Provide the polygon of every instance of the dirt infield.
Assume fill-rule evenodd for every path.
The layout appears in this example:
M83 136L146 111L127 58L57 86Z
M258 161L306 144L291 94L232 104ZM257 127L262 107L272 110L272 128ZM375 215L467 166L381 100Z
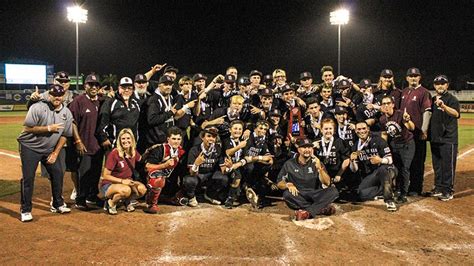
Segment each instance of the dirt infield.
M431 198L411 197L408 204L402 205L398 212L388 214L382 201L377 201L360 204L337 204L337 215L295 224L289 217L291 213L282 202L261 211L253 211L248 204L231 210L205 204L197 208L179 207L163 205L161 215L144 214L140 208L133 213L125 213L122 209L117 216L108 216L101 210L83 212L73 209L72 214L62 215L49 213L50 187L49 182L43 178L36 179L33 201L34 222L25 224L19 222L19 193L0 198L0 264L62 264L66 263L83 264L235 264L407 264L474 264L474 166L474 144L460 152L471 151L459 159L455 184L455 199L446 203ZM19 180L21 174L19 157L14 152L0 151L0 180ZM70 205L69 194L72 188L70 177L65 177L64 196ZM433 183L433 175L428 167L424 190L429 190ZM310 229L319 226L326 230Z

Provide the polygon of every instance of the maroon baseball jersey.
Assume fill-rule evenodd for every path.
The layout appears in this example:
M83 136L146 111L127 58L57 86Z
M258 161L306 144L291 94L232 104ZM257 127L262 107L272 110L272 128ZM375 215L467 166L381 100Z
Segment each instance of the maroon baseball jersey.
M414 130L415 135L419 135L421 132L422 123L423 119L423 113L426 111L431 110L431 98L430 94L427 89L420 85L416 89L409 88L405 88L402 92L402 96L400 109L403 113L406 107L407 112L410 116L415 125L415 132Z

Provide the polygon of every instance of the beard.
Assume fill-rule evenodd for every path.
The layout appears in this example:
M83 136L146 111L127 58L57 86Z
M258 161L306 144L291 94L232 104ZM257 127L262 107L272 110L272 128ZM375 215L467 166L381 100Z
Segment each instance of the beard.
M137 88L136 91L140 94L144 94L148 91L147 90L146 88L140 89L142 88Z

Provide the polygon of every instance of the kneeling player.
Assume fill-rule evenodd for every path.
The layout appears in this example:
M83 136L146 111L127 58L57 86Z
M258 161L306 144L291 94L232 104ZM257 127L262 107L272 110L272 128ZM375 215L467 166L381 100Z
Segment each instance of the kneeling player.
M385 141L379 136L374 134L370 134L369 127L365 121L361 121L356 123L356 133L359 138L350 156L350 168L353 172L357 172L360 176L362 180L358 188L358 193L359 197L362 201L371 200L383 193L384 200L388 211L396 211L397 207L394 202L392 188L392 181L396 174L396 170L392 163L393 161L390 149Z
M157 205L160 194L166 182L166 178L168 178L178 164L179 160L185 152L180 145L182 142L182 131L176 127L171 127L168 131L167 142L163 144L157 144L149 148L144 154L145 160L145 166L148 173L148 180L147 184L148 190L146 200L148 206L144 211L148 213L155 214L160 210Z

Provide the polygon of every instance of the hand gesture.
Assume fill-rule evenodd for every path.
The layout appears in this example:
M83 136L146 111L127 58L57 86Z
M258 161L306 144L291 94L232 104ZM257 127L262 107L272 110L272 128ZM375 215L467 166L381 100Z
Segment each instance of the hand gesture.
M360 153L357 152L352 152L350 155L350 160L353 161L357 159L358 158L358 154Z
M250 112L253 114L259 114L262 110L252 105L250 105L251 107Z
M242 139L247 140L249 139L251 132L248 128L247 130L245 130L242 136Z
M201 164L205 162L205 157L203 152L201 152L196 159L194 163L196 166L200 166Z
M241 148L245 148L247 145L247 139L243 140L239 143L238 147L239 146Z
M334 177L333 182L336 183L340 182L341 178L342 177L338 175Z
M188 107L189 108L194 108L196 104L197 100L196 98L195 100L193 100L189 102L186 104Z
M435 102L436 105L441 108L444 106L444 103L439 96L437 96Z
M157 64L151 67L151 70L155 73L161 70L161 69L167 65L167 63L165 63L161 65L159 64Z
M31 94L30 99L33 101L39 101L41 99L41 95L40 95L38 86L35 86L35 91Z
M406 122L410 121L411 118L409 114L408 113L407 114L406 107L403 114L403 118Z
M47 126L48 130L48 132L57 133L58 133L60 129L64 129L64 123L59 123L55 124L52 124Z
M171 108L171 112L174 114L176 114L177 111L176 106L178 104L174 104Z

